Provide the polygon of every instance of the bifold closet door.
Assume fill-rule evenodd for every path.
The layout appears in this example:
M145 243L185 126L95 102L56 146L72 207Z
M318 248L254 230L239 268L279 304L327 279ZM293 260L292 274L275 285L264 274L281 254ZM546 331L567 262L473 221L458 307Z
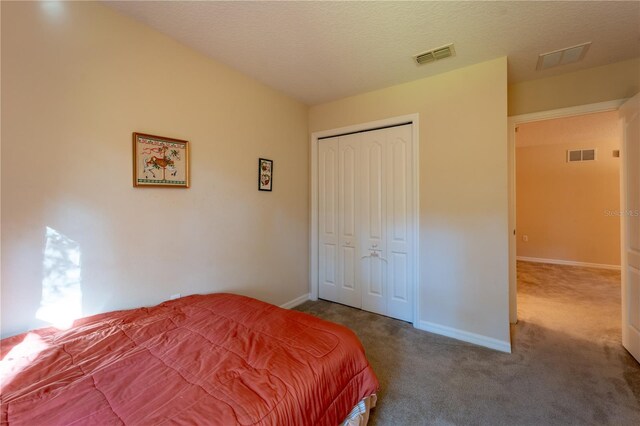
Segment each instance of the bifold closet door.
M360 134L339 137L338 150L338 201L339 243L338 272L339 276L338 293L339 302L351 306L360 308L362 303L361 290L357 272L358 262L359 206L359 179L358 174L359 168Z
M387 314L386 266L386 235L387 231L386 214L387 209L386 200L386 147L387 129L361 133L361 206L360 227L361 231L360 276L362 287L362 309L381 314Z
M357 238L359 207L357 196L358 186L359 134L321 140L319 144L319 266L319 297L328 300L359 308L361 307L361 291L357 277L358 259Z
M414 245L413 195L412 162L413 155L412 130L411 124L388 129L386 149L386 200L387 204L386 219L387 232L386 237L387 290L388 288L386 315L402 320L413 321L413 297L412 280Z
M411 321L413 317L411 280L413 240L412 195L412 125L407 125L320 140L318 146L319 297L396 318Z
M412 128L410 124L376 131L362 133L361 148L361 224L360 228L362 252L360 273L362 292L362 309L408 321L413 320L413 311L410 282L412 262L411 256L413 244L412 237L411 200L412 182L411 170Z
M318 149L318 202L319 210L318 214L319 254L318 272L319 276L319 298L339 302L337 289L338 239L338 138L319 140Z

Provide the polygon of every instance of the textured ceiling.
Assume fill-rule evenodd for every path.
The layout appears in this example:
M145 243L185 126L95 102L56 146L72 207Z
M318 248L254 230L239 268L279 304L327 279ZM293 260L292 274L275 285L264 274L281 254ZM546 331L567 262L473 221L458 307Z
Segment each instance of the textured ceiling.
M104 2L109 6L146 24L189 46L262 82L310 105L429 76L506 55L510 83L525 81L615 62L640 56L640 1L613 2L609 1L559 1L457 2L446 1L400 2L180 2L139 1L135 2ZM540 71L535 71L538 54L582 43L593 42L583 62ZM417 67L412 60L413 54L454 42L457 56Z

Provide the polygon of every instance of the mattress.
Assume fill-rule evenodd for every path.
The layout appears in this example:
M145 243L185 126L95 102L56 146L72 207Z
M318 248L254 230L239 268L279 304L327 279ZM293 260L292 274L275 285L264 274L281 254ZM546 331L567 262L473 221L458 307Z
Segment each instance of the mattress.
M123 424L294 425L339 425L359 402L374 394L378 388L378 381L366 358L361 343L350 329L300 312L286 310L246 297L228 294L192 295L153 307L107 313L78 320L70 330L41 329L2 340L2 379L0 423L15 425Z

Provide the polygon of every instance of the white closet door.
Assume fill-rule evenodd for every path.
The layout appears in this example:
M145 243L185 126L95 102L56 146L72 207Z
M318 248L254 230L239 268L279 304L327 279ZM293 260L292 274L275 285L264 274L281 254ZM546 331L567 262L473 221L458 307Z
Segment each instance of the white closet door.
M413 319L412 281L415 219L412 214L412 125L396 127L325 139L318 142L319 270L319 297L369 311L408 321Z
M387 129L385 162L386 166L386 198L387 206L386 213L387 239L385 256L387 269L387 311L386 315L410 322L413 318L411 277L412 269L413 225L411 211L412 178L411 169L412 129L411 125L406 125Z
M359 142L360 136L356 134L339 137L338 149L339 155L338 180L339 249L338 264L338 298L340 303L359 308L361 307L361 290L359 285L357 268L359 263L358 249L359 203L359 189L358 180L359 160L358 156L360 147Z
M386 238L387 224L385 219L387 206L386 201L386 165L385 158L387 130L380 130L361 133L361 163L361 191L360 228L361 232L360 245L360 280L362 291L362 308L368 311L386 315L387 313L386 253Z
M338 138L319 140L318 149L319 192L318 197L319 213L318 217L319 233L319 271L319 297L331 301L340 302L338 295L338 234L339 230L338 215Z

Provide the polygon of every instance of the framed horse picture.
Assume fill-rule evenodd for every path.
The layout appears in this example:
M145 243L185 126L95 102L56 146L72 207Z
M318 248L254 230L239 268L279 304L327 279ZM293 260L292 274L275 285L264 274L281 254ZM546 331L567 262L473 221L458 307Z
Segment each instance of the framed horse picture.
M189 179L189 141L133 132L133 187L148 186L173 187L181 187L188 188L190 184Z
M273 161L268 159L259 158L258 177L258 189L261 191L272 191L273 169Z

